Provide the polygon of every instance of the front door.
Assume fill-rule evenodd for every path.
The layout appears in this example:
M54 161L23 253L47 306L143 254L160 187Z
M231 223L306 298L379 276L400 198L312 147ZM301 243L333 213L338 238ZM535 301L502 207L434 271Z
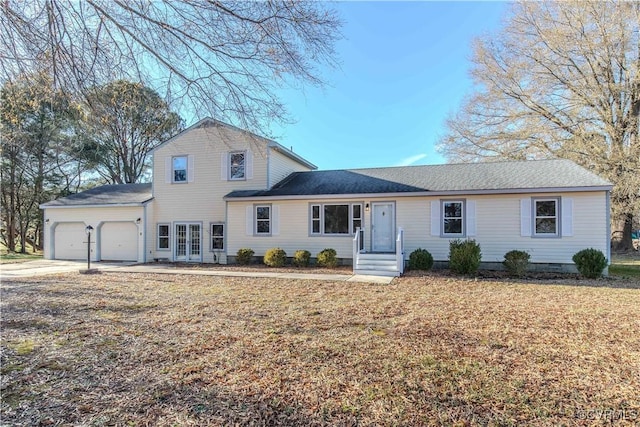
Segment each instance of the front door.
M175 226L175 261L201 261L201 225L192 223L177 223Z
M382 203L372 203L372 252L395 252L394 226L395 221L394 214L394 203L386 202Z

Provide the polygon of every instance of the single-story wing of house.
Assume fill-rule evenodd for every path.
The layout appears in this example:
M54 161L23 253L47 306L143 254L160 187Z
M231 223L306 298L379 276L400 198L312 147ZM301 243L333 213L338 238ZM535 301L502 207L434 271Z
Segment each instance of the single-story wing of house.
M568 160L515 161L319 171L314 164L276 142L212 119L204 119L157 147L153 153L153 183L103 186L41 205L45 218L45 257L52 259L87 259L85 227L92 226L96 231L91 253L94 260L115 260L232 263L240 248L251 248L259 258L274 246L284 249L289 256L303 248L314 256L326 247L335 249L339 258L360 273L394 275L401 274L411 252L418 248L427 249L438 263L446 263L451 239L474 239L480 244L485 267L499 267L506 252L516 249L529 252L533 268L573 270L572 255L585 248L599 249L609 257L609 196L612 184Z

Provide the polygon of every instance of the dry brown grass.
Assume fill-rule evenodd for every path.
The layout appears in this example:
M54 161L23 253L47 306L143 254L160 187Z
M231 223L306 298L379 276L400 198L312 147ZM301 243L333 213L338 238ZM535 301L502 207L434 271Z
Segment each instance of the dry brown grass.
M262 279L107 273L93 276L75 274L6 281L2 284L2 423L9 425L542 425L579 425L604 424L613 419L622 425L640 423L640 290L517 283L487 280L475 281L437 275L396 279L391 285Z

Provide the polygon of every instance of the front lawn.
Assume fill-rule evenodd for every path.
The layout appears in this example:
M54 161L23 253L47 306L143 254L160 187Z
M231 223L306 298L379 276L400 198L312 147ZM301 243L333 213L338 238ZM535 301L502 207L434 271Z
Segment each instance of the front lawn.
M634 426L640 419L640 289L583 286L591 282L565 280L563 285L541 280L533 284L486 280L471 280L435 275L398 278L390 285L377 285L297 280L105 273L91 276L74 274L2 281L2 398L0 418L8 425L214 425L582 425L611 421Z

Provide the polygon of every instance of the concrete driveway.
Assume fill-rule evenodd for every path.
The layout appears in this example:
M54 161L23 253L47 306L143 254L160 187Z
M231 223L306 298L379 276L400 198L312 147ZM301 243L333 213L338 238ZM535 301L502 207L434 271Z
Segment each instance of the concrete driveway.
M29 277L46 275L60 273L76 272L86 269L87 265L86 261L76 261L46 260L45 259L18 263L0 264L0 278L8 278ZM91 268L101 270L113 270L134 264L136 262L120 262L116 263L100 262L91 262Z

